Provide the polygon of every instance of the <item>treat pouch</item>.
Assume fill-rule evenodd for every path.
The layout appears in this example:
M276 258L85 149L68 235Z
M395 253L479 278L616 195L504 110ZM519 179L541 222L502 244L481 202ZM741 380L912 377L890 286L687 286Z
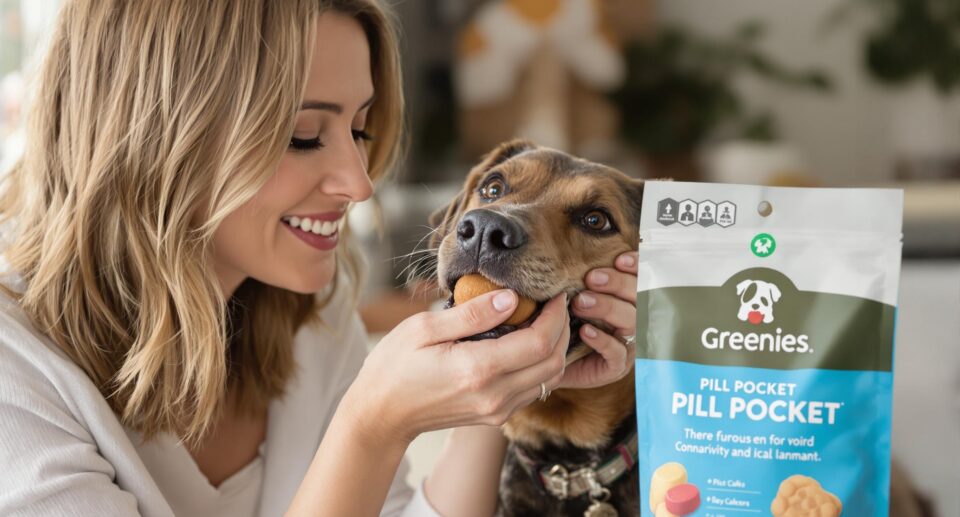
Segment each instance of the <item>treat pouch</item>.
M745 517L751 515L884 516L888 514L893 349L901 251L902 191L890 189L779 188L739 185L654 181L646 183L641 213L637 305L636 378L641 504L641 516Z

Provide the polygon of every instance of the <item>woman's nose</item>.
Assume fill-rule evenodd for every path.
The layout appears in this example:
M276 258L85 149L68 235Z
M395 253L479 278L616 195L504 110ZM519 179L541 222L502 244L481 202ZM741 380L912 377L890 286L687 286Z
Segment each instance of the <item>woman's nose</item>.
M373 187L367 169L366 151L360 147L363 143L359 144L353 139L352 134L347 138L337 138L336 143L330 144L322 150L327 152L324 166L326 170L322 177L319 187L325 194L343 196L354 202L364 201L372 195Z

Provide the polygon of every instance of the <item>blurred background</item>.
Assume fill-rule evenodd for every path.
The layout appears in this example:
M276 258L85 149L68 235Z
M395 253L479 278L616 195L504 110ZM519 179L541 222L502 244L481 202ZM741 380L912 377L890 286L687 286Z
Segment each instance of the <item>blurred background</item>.
M376 202L359 205L349 221L366 250L369 266L362 313L371 335L371 345L402 318L437 304L430 296L414 295L405 279L425 265L427 216L457 194L469 168L497 143L517 135L611 165L637 177L792 186L861 186L902 188L905 196L904 251L896 357L893 454L942 516L960 516L960 66L960 3L956 0L548 0L409 0L392 4L402 24L410 150L395 179L377 189ZM20 130L30 74L60 0L0 0L0 172L12 163L23 144ZM411 449L411 482L420 482L442 444L443 432L419 438Z

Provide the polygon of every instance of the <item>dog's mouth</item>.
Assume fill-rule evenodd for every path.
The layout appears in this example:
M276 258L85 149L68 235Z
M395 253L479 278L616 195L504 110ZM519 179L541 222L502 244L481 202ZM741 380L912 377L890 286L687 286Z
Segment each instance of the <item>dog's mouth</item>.
M516 325L502 324L489 330L461 339L465 341L471 341L500 338L510 333L530 326L539 316L547 301L564 289L558 289L556 293L551 294L544 301L533 298L536 304L536 308L529 318L523 322ZM589 354L593 350L579 339L579 329L586 322L572 313L572 306L569 301L567 308L570 318L570 334L569 343L566 355L568 364ZM444 304L444 309L449 309L455 305L454 297L452 293ZM455 286L460 277L451 279L448 285ZM524 296L522 290L514 289L519 295Z

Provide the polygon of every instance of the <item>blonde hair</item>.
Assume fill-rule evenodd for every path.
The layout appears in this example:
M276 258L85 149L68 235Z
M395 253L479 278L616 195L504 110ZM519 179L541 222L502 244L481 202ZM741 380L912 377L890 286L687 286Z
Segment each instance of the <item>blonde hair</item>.
M26 285L24 292L3 289L16 298L34 325L70 356L96 384L124 424L149 436L171 430L190 443L198 443L222 409L228 388L236 386L240 408L259 411L282 393L294 370L292 342L298 327L318 319L318 310L331 299L295 293L247 279L229 301L225 300L211 261L212 234L224 218L254 196L276 168L289 143L304 90L319 14L332 10L356 18L368 35L376 100L368 114L367 130L377 138L369 144L369 174L375 182L388 175L401 150L403 104L395 22L376 0L171 0L161 3L118 0L74 0L63 6L38 77L27 127L27 149L8 177L0 201L0 218L15 225L4 257ZM343 234L336 259L351 284L330 289L354 288L361 272Z

